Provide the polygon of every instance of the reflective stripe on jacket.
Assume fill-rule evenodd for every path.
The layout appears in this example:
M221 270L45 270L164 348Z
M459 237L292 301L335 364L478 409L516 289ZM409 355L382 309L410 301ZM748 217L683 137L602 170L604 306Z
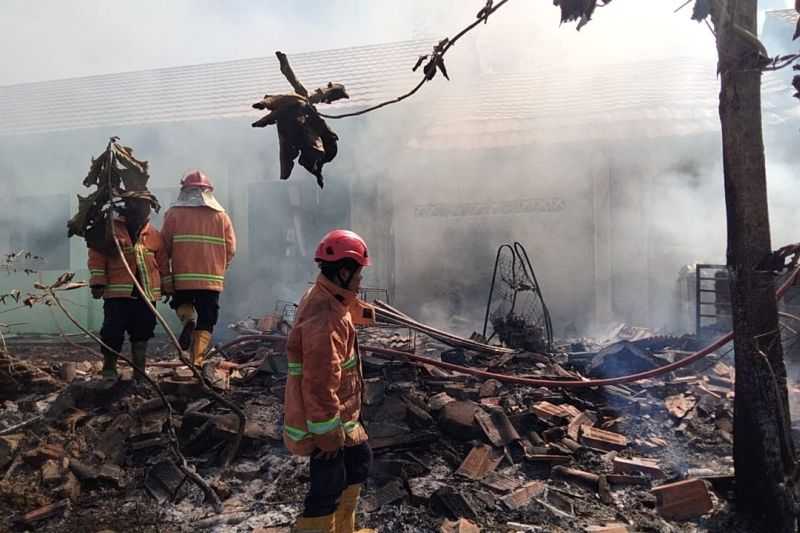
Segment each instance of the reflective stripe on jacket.
M287 344L289 370L285 392L284 441L288 449L296 455L310 455L315 449L334 450L340 447L357 445L367 440L367 433L360 423L362 384L361 366L357 348L356 331L349 311L357 301L355 293L340 288L320 274L314 285L305 295L298 308L294 326L289 336Z
M162 293L162 284L165 293L171 293L172 289L169 283L169 266L166 250L160 233L151 224L145 223L134 246L123 218L117 218L114 223L114 230L122 248L128 263L151 301L159 299ZM90 286L105 286L104 298L132 298L134 294L134 284L116 250L109 256L89 248L88 267L90 271Z
M173 207L166 211L162 233L171 263L172 281L176 290L211 290L220 292L223 290L225 273L236 253L236 239L232 223L227 213L202 206L196 207Z

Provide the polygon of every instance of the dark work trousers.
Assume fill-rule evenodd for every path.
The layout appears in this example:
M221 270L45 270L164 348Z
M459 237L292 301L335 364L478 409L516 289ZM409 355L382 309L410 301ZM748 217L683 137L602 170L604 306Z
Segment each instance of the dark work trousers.
M333 459L327 460L316 458L317 450L310 460L310 472L311 476L310 489L305 499L304 517L315 517L326 516L334 513L340 496L347 487L354 484L363 484L367 479L372 461L372 452L367 442L355 446L342 448Z
M121 352L126 332L128 333L131 343L150 340L153 336L156 324L156 318L145 301L140 298L111 298L105 300L103 308L104 312L104 319L100 336L104 343L118 352ZM104 354L112 355L106 349L102 348Z
M187 304L193 305L197 313L197 321L195 330L212 332L218 320L219 312L219 302L220 292L209 290L182 290L175 292L170 305L173 309L177 309L180 305Z

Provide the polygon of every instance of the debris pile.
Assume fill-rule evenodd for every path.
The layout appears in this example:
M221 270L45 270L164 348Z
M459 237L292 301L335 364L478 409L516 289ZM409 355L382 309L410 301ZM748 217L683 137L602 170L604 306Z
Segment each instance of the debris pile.
M364 419L376 460L363 502L363 525L383 531L681 531L693 524L703 530L721 529L734 520L727 500L732 490L732 423L733 369L716 354L659 379L602 388L569 390L514 386L424 364L369 354L362 356ZM65 384L51 361L27 360L57 383L60 390L20 391L0 405L0 505L14 513L4 526L43 531L73 531L92 517L94 526L119 527L120 520L141 520L176 531L287 531L304 498L308 461L288 455L281 441L282 405L287 367L282 338L255 334L257 327L213 353L203 371L215 388L244 409L248 419L239 455L227 469L222 461L236 434L237 416L205 395L188 370L171 361L155 361L147 370L168 397L181 451L224 504L224 513L214 513L201 489L189 480L169 452L168 412L152 390L135 386L127 377L111 383L94 378L97 363L79 363L73 383ZM362 327L359 333L361 345L413 350L428 358L516 376L575 380L591 367L605 374L628 371L626 365L657 365L687 356L692 339L633 335L622 327L607 336L612 345L601 346L588 339L561 345L555 354L454 348L425 334L410 334L407 326ZM12 427L37 416L41 418L19 429Z

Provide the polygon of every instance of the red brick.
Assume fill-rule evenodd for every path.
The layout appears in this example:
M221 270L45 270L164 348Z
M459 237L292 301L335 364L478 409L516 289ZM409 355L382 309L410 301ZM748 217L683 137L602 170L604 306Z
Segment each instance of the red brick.
M665 477L663 472L655 459L633 457L635 458L626 458L616 457L613 461L613 472L621 474L636 474L641 473L653 478L661 479Z
M589 447L610 451L624 449L628 444L628 439L624 436L619 434L589 426L581 426L580 439L581 443Z
M712 510L713 506L707 483L701 479L692 479L663 485L650 490L657 498L657 510L663 517L673 520L687 520L698 517Z

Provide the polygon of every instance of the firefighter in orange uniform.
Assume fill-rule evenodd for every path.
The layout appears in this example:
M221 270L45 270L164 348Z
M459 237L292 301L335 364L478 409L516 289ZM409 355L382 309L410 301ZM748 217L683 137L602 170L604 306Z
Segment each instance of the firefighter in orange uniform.
M236 252L236 238L231 219L213 195L213 186L206 174L199 170L193 170L185 175L181 182L181 191L177 200L165 214L162 233L171 264L172 277L175 293L171 304L183 324L180 340L183 350L191 348L193 364L201 366L219 315L219 298L224 286L225 274Z
M315 257L321 272L312 288L307 291L299 305L294 325L287 342L289 372L285 394L284 442L293 454L311 457L310 462L311 479L302 514L296 521L293 532L351 533L355 532L355 511L362 487L367 478L372 460L367 434L360 422L362 395L362 372L354 323L363 323L371 318L372 309L357 299L363 268L370 264L367 247L362 238L349 230L334 230L326 235L318 246Z
M136 288L116 249L107 255L90 248L88 263L92 296L96 299L104 298L104 319L100 335L103 342L118 353L122 350L126 331L131 341L131 360L137 368L144 372L148 340L153 337L156 322L156 318ZM123 250L127 262L151 302L156 302L163 293L170 294L168 259L161 235L149 222L151 207L150 200L130 198L125 201L123 216L114 219L113 230ZM117 378L117 356L106 348L100 347L104 357L102 373L105 378ZM136 380L140 379L139 374L135 374Z

